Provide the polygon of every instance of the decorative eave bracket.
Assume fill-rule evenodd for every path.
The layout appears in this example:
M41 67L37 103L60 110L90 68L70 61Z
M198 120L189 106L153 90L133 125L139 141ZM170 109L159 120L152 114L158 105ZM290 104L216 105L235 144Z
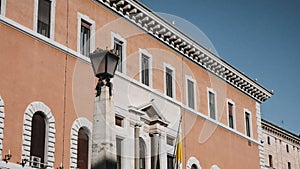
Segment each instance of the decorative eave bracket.
M154 13L149 9L139 2L134 0L93 0L107 7L116 13L125 18L135 25L139 27L179 53L217 76L225 81L254 99L260 103L264 102L271 97L273 93L262 86L254 80L250 78L205 48L198 43L193 40L170 24Z

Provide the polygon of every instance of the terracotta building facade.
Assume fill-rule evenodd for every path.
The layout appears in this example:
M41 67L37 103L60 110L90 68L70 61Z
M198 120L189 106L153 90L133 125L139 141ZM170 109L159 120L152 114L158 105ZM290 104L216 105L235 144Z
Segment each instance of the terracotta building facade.
M266 168L287 169L299 169L300 167L300 136L290 132L265 120L262 120L262 125L264 141L265 164Z
M139 169L151 169L157 166L162 169L172 169L178 129L182 140L183 158L183 168L192 169L241 169L260 169L265 168L262 139L260 104L271 97L272 93L228 63L205 48L164 20L138 1L132 0L79 0L75 1L39 0L18 1L14 0L0 0L1 7L0 24L0 151L1 157L0 168L90 168L91 164L93 118L95 94L94 90L97 80L94 76L88 55L98 48L115 50L121 59L112 82L115 115L116 153L119 169L134 168L134 161L136 160L135 145L139 143ZM156 152L155 161L152 152Z

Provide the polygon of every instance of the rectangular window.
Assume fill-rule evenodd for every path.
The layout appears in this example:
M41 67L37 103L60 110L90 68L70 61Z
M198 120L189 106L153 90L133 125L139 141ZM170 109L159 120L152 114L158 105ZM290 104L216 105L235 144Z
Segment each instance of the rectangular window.
M286 146L286 150L289 154L289 147L287 143Z
M81 20L81 24L80 37L80 52L82 55L89 56L90 52L90 36L91 32L90 30L91 24L83 20Z
M47 0L39 0L38 3L38 19L37 32L49 38L50 36L50 27L51 9L51 1Z
M118 138L116 138L116 147L117 151L116 149L117 157L117 169L121 169L122 165L122 139Z
M273 167L273 162L272 155L269 155L269 167Z
M169 136L167 136L167 144L171 146L174 146L174 138L173 138Z
M210 118L214 119L215 121L216 119L216 109L215 98L215 94L213 92L209 91L209 110Z
M117 71L122 72L122 68L123 56L123 51L122 53L123 49L123 42L116 39L114 39L114 51L115 51L117 56L119 56L120 60L119 58L118 68L117 66Z
M167 169L173 169L174 167L174 157L173 156L168 154L167 157Z
M123 118L118 116L115 116L115 125L118 126L122 127L123 125Z
M270 145L270 137L268 135L267 140L268 145Z
M250 120L251 116L250 113L246 112L245 113L245 120L246 134L248 137L251 137L251 118Z
M291 164L292 163L288 162L288 169L291 169Z
M228 117L229 127L233 129L234 129L234 111L233 113L234 109L234 105L232 103L228 102Z
M191 109L195 109L195 95L194 82L188 79L187 80L187 97L188 107L193 108Z
M150 65L149 60L151 59L147 56L143 54L142 53L141 59L141 63L142 61L141 66L142 70L141 71L141 79L142 83L148 86L149 86L150 79L149 72L150 67L149 63Z
M170 69L166 67L165 77L166 79L165 78L166 88L166 95L170 97L173 97L173 77L172 79L173 74L173 70Z

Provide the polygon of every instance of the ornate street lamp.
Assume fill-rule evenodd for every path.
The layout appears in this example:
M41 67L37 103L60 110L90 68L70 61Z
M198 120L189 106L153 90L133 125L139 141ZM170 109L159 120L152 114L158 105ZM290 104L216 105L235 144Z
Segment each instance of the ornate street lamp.
M90 56L91 61L94 73L97 78L99 78L98 83L96 87L96 91L97 91L96 97L101 95L101 87L105 85L109 87L109 91L110 97L112 94L112 84L110 81L110 77L111 79L114 75L119 61L119 57L115 54L113 50L104 50L97 48Z
M119 61L119 57L111 50L96 49L90 56L91 61L94 73L97 78L99 78L96 88L97 92L94 104L93 124L92 141L92 148L91 169L117 169L116 143L115 124L115 119L114 102L112 97L112 84L110 80L114 75ZM103 91L101 95L101 87Z

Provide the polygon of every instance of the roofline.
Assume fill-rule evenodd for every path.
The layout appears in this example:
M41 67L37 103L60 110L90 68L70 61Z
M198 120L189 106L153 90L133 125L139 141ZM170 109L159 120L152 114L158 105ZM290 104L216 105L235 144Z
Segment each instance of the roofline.
M276 130L279 131L283 131L284 133L282 134L286 134L287 136L287 134L294 139L298 140L300 144L300 135L298 135L287 130L272 123L266 120L262 119L261 122L262 120L262 127L266 126Z
M174 50L198 65L209 71L252 98L261 103L265 101L270 98L274 93L270 91L257 82L246 75L215 54L210 51L178 29L162 18L156 14L142 3L136 0L93 0L96 2L101 4L105 6L117 14L125 18L132 23L157 39Z

